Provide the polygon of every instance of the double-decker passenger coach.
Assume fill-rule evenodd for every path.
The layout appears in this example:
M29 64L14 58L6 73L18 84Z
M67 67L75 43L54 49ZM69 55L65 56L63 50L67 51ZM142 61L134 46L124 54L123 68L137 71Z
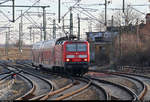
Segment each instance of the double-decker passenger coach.
M69 72L69 73L82 75L88 71L88 66L90 58L89 57L89 44L87 41L77 40L68 40L68 38L64 37L62 37L62 38L50 40L33 44L32 53L33 65L37 67L44 68L52 69L52 71L57 72Z

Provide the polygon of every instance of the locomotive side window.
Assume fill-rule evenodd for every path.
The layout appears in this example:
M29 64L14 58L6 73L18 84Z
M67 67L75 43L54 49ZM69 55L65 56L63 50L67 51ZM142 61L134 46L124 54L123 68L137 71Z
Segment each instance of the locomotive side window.
M67 44L66 47L67 51L72 51L70 52L76 51L76 44Z
M77 51L79 51L83 52L87 51L87 45L85 44L77 44Z

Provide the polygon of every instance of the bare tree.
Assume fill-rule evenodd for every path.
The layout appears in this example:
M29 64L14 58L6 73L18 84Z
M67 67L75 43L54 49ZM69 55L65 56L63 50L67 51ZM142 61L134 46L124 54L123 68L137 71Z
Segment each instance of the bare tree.
M101 22L100 24L100 22L95 24L96 31L102 31L104 29L105 19L104 21L105 18L103 12L99 13L99 19Z
M115 11L114 18L114 26L121 26L122 24L122 12L118 11L116 13Z
M134 9L129 6L125 9L124 13L121 12L123 11L118 11L114 13L114 25L117 26L121 26L122 24L126 26L129 26L130 24L135 25L138 18L140 21L141 17L140 14L134 10ZM124 21L125 24L123 24Z
M19 47L21 45L21 46L24 46L25 45L25 42L22 41L19 42L19 40L17 40L14 45L15 47ZM19 44L20 43L20 44Z

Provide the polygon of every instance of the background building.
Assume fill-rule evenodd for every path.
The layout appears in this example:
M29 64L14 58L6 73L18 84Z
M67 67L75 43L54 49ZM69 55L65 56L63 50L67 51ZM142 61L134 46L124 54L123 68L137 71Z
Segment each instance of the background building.
M87 37L87 41L89 41L90 45L90 59L91 63L96 63L94 64L102 65L109 64L110 62L110 56L112 41L115 35L119 34L118 33L116 30L116 32L108 31L113 29L110 29L105 32L88 32L86 33Z

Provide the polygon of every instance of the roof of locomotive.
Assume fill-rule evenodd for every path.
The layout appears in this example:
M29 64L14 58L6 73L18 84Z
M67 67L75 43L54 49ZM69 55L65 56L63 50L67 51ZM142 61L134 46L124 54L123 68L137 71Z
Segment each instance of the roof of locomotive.
M65 43L63 42L85 42L85 40L68 40L68 38L66 37L62 37L60 38L54 39L43 41L38 42L34 44L33 43L33 48L31 49L39 49L44 48L48 48L52 46L54 46L59 44L60 44L60 45Z

